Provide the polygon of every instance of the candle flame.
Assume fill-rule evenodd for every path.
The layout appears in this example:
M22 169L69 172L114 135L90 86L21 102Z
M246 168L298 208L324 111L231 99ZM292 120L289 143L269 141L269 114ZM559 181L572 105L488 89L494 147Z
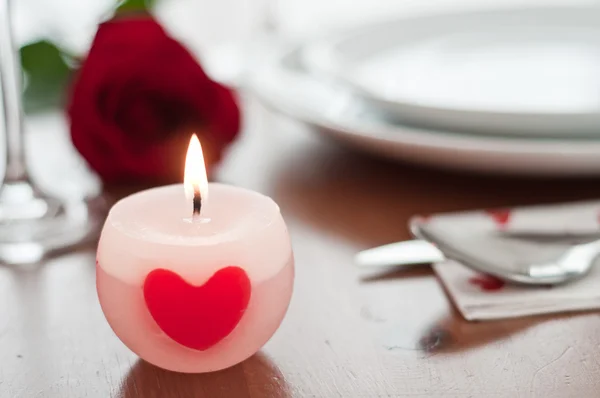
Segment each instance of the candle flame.
M204 158L200 142L195 133L191 138L186 157L184 177L184 186L186 198L191 202L194 198L195 191L199 192L201 200L205 203L208 197L208 183Z

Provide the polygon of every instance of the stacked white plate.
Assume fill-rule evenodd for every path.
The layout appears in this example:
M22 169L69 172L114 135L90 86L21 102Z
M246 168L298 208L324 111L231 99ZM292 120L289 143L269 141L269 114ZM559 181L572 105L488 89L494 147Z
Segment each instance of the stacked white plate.
M262 100L277 110L310 124L321 131L357 148L396 159L446 167L484 172L559 175L600 175L600 7L581 7L577 8L547 8L486 11L389 21L330 37L321 38L273 53L252 75L249 86Z

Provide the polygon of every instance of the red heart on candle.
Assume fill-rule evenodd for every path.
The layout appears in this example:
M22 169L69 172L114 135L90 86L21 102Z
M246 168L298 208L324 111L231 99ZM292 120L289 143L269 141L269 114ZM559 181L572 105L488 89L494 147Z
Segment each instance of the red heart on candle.
M248 305L251 293L251 283L245 271L239 267L231 266L217 271L204 285L194 286L185 281L182 277L171 271L163 269L155 269L147 275L143 288L144 296L147 307L151 315L163 332L180 344L196 350L205 350L216 344L232 332L242 317Z

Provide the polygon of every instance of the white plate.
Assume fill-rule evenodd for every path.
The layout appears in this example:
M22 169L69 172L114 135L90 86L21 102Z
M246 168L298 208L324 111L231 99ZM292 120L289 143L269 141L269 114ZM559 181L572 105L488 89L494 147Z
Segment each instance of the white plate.
M420 126L481 133L555 136L600 136L600 8L594 7L485 11L425 17L381 23L327 39L317 40L303 51L303 61L311 68L340 78L402 122Z
M265 63L248 77L248 88L271 108L304 122L326 134L354 148L395 159L449 168L483 172L534 175L600 175L600 140L580 139L551 139L451 133L442 131L414 128L386 121L343 86L335 85L326 80L317 78L302 69L298 60L298 50L285 53L277 53L264 57Z

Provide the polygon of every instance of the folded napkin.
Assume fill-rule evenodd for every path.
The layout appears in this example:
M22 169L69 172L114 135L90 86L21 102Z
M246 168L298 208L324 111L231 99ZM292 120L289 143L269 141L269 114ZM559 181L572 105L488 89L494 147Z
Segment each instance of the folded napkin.
M600 267L595 267L586 277L568 284L551 286L528 286L507 284L493 277L477 273L454 261L448 261L433 265L435 271L455 305L465 319L474 321L521 317L532 315L600 309Z
M473 211L414 218L410 226L417 236L426 236L429 241L452 249L475 261L515 271L530 263L541 263L554 260L574 244L600 239L600 201L591 201L548 206L525 207L513 209ZM596 266L584 278L566 284L553 286L531 286L507 284L493 277L477 273L455 261L448 260L434 265L434 269L458 309L467 320L480 320L517 317L540 314L600 309L600 269Z

